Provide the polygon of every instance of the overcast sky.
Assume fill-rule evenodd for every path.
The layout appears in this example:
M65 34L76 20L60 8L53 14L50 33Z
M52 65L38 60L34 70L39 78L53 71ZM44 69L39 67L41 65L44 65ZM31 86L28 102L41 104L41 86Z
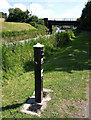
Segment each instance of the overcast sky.
M19 8L23 10L24 11L28 9L31 13L31 10L33 15L37 15L40 18L79 18L81 16L82 10L85 6L85 5L87 2L87 0L0 0L0 12L8 12L8 9L11 8Z

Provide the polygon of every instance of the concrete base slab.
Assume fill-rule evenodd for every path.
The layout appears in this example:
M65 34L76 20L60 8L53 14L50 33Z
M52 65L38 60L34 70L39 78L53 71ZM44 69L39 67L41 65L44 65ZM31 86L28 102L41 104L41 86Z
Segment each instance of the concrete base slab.
M32 97L28 100L26 104L24 104L21 110L20 111L20 112L32 115L35 115L40 116L41 114L47 106L47 102L51 100L51 98L49 94L50 92L54 92L52 91L54 90L48 89L43 88L43 99L41 103L39 103L35 102L35 92L34 92Z

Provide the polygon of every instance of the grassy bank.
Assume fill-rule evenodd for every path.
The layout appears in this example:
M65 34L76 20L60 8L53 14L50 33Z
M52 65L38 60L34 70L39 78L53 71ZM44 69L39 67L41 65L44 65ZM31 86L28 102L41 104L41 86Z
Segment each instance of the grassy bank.
M44 50L45 54L44 61L44 78L43 83L45 88L53 89L53 93L51 93L52 100L49 102L47 107L41 116L41 118L68 118L73 116L73 119L75 115L75 111L78 115L81 109L79 105L77 107L77 103L83 101L81 100L85 101L87 100L86 95L86 89L85 89L88 85L88 61L89 63L88 54L88 42L89 38L87 34L85 33L80 33L79 35L72 39L70 43L62 47L63 46L56 47L56 43L54 39L56 37L52 36L51 35L50 39L46 38L44 39L40 38L37 42L39 42L45 45ZM14 49L15 51L9 53L8 56L12 56L12 61L13 63L13 59L15 59L17 64L15 65L10 63L9 66L13 65L17 67L15 69L17 74L19 70L20 71L22 65L18 66L17 60L20 59L24 62L23 67L24 72L21 73L17 75L14 78L8 74L10 76L5 76L7 77L3 79L7 81L4 85L2 89L2 94L3 104L2 112L3 118L39 118L36 116L32 116L24 114L19 112L21 107L32 94L34 90L34 74L33 55L33 51L32 46L37 43L36 42L36 41L29 43L24 43L27 45L19 47L16 46L14 47L18 49ZM17 54L17 50L21 52L22 53L22 47L24 50L24 46L26 49L25 54L21 54L17 59L11 55L15 55ZM26 50L28 53L28 46L30 49L29 53L26 54ZM25 59L25 55L29 57L29 59ZM31 48L29 45L31 44ZM31 53L30 55L30 51L32 51Z
M41 35L45 35L46 33L46 29L48 29L44 26L40 25L39 24L37 29L31 25L26 23L22 23L10 22L3 22L2 25L2 32L0 33L2 36L2 40L3 44L5 42L9 43L7 42L13 42L23 40L37 37Z
M24 31L32 29L37 29L31 25L26 23L22 23L12 22L2 22L2 32L12 31L10 32L15 31L23 31L26 30Z

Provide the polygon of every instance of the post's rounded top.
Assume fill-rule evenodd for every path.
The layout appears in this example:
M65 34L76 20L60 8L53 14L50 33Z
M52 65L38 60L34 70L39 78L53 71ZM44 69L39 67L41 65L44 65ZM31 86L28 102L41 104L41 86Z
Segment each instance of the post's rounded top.
M41 48L45 46L43 45L42 45L39 43L38 43L32 47L34 47Z

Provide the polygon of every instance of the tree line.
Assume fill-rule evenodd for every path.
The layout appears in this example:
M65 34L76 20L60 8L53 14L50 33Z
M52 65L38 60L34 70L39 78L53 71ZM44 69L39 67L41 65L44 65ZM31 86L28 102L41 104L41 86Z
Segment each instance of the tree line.
M82 11L81 17L79 18L80 22L80 29L87 30L91 31L91 1L87 2L87 3Z
M31 15L29 11L28 10L24 11L23 11L19 8L10 8L9 10L9 14L6 20L8 22L23 22L32 24L34 27L37 27L37 23L38 24L44 25L44 20L40 19L36 16L35 15Z

